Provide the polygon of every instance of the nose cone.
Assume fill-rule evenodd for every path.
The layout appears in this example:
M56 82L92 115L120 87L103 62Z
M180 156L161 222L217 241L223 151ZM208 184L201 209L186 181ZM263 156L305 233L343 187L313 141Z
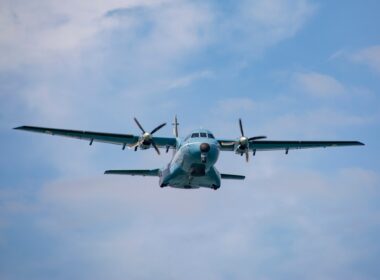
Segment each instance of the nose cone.
M210 151L210 145L207 143L202 143L201 145L200 143L200 148L201 152L206 153Z

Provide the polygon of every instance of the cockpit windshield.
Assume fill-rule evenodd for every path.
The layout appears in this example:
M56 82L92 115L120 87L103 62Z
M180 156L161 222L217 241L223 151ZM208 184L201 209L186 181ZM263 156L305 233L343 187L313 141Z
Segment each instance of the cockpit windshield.
M185 140L186 140L191 137L192 138L200 138L198 137L204 138L208 138L215 139L214 135L210 133L205 132L202 132L198 133L192 133L190 137L189 135Z

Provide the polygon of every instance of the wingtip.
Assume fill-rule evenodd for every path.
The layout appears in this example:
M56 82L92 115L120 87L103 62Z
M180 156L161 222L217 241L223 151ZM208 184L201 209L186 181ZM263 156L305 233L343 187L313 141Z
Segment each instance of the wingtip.
M12 129L18 130L22 129L26 126L17 126L19 127L15 127Z

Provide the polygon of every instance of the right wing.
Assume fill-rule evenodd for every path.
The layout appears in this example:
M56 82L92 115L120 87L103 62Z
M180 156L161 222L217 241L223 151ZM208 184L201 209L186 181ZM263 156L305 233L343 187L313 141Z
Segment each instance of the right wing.
M135 144L139 141L139 136L134 135L130 134L121 134L109 133L86 131L62 129L30 126L21 126L14 129L23 130L32 132L43 133L51 135L55 135L73 138L84 140L89 140L91 145L93 141L121 145L126 146L131 146ZM176 139L172 137L154 137L154 141L158 147L168 147L166 146L175 147L176 145Z
M246 177L242 175L226 174L222 174L224 173L220 174L221 175L221 179L225 179L240 180L244 180L245 178Z

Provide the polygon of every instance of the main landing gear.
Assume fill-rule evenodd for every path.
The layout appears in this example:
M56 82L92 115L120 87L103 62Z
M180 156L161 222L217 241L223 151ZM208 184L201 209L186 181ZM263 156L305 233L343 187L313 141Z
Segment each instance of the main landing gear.
M221 186L213 185L212 184L212 189L215 190L219 189L220 187Z

